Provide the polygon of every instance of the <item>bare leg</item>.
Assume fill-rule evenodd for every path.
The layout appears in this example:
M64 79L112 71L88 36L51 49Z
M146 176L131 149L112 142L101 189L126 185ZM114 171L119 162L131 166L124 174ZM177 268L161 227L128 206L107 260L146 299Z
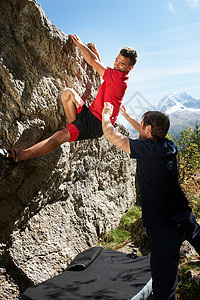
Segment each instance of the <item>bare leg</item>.
M24 160L30 159L35 157L42 156L51 152L58 148L62 143L69 141L70 135L66 127L65 129L58 131L55 133L50 137L36 144L31 147L24 150L21 150L17 152L16 161L17 162Z
M65 129L58 131L55 133L50 137L38 143L27 149L18 151L16 155L16 162L29 159L36 157L45 155L53 151L59 147L62 143L67 142L69 141L70 137L70 135L66 127ZM61 96L63 106L68 122L73 122L77 117L76 109L84 104L83 103L83 102L79 95L72 89L68 88L65 88Z
M78 95L74 89L66 88L65 88L62 93L61 97L65 114L67 118L69 123L73 122L77 117L77 108L83 105L83 101L79 95Z

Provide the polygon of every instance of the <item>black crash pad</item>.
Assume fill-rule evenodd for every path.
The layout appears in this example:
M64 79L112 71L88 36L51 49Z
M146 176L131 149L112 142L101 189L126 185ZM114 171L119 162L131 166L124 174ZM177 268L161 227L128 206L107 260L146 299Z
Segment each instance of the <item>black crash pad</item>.
M64 272L42 283L36 285L27 289L22 296L22 300L44 300L48 299L65 300L74 300L89 299L93 300L97 299L104 300L110 299L117 300L146 300L152 290L150 267L150 256L141 256L133 258L124 253L118 251L107 249L103 249L103 247L92 247L78 255L72 262Z

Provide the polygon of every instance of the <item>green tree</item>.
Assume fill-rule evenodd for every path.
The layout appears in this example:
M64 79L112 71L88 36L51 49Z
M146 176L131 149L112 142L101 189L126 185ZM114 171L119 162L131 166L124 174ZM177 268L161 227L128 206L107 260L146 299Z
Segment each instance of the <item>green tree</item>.
M179 175L179 183L181 184L185 184L190 179L195 180L195 177L199 176L200 166L200 125L196 123L195 127L193 130L191 127L187 127L184 129L180 131L180 135L172 140L176 141L175 142L178 148L179 153L178 153Z

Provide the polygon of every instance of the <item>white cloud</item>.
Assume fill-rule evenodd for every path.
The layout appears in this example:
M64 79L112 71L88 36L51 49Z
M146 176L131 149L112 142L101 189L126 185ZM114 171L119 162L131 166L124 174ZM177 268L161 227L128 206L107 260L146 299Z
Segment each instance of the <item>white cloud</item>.
M194 29L200 26L200 22L194 22L196 23L187 24L185 25L172 28L169 29L164 32L167 32L178 31L187 29L194 28Z
M140 87L145 88L156 88L157 85L161 85L162 82L165 85L170 82L174 84L179 81L183 87L187 87L189 78L199 84L200 72L200 61L187 61L184 65L180 62L176 64L169 64L151 67L147 67L145 66L139 69L135 70L134 76L130 76L129 84L133 84L134 88Z
M173 5L171 1L170 0L167 4L167 7L170 12L175 13L175 10ZM197 1L198 1L199 0L197 0Z
M189 7L194 8L198 7L200 3L200 0L186 0L187 3Z

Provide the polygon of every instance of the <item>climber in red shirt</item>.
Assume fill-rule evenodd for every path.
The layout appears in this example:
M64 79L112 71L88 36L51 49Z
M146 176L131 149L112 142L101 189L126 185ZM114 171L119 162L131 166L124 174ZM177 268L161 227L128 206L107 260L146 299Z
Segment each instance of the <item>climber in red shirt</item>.
M64 89L61 96L63 106L68 122L65 128L56 132L50 137L24 150L17 151L13 150L0 149L0 156L6 159L7 162L17 162L44 155L53 151L65 142L70 142L78 140L90 139L99 137L103 135L102 126L102 111L104 106L104 102L110 102L114 107L111 119L112 125L116 120L121 107L123 97L127 87L128 74L137 61L137 52L132 48L126 47L121 50L114 63L114 68L105 68L100 57L95 45L91 43L85 45L77 35L70 35L71 39L80 50L84 58L89 65L93 67L104 80L100 87L97 95L93 103L88 108L84 103L82 99L74 89L68 88Z

